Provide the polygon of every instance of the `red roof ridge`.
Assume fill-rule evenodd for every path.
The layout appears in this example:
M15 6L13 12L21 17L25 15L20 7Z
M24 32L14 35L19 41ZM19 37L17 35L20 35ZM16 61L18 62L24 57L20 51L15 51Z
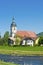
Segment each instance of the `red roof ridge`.
M35 32L23 30L18 30L16 34L21 37L25 37L36 38L37 36Z
M17 30L17 32L31 32L36 34L36 33L32 31L22 30Z

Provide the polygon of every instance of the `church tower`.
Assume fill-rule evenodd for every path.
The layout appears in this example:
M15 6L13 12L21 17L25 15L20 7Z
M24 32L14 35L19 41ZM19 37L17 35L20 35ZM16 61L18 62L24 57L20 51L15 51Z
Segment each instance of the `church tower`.
M17 26L14 20L14 18L13 16L12 22L10 28L10 38L9 36L8 44L12 46L12 45L16 45L15 40L16 42L16 38Z
M14 20L14 17L13 17L10 29L10 35L12 38L16 38L15 37L17 30L17 26Z

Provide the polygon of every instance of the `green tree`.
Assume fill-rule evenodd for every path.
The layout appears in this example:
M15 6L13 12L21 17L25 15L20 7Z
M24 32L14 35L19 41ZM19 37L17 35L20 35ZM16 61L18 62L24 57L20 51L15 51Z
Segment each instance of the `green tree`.
M0 38L0 45L1 45L5 44L2 42L4 41L3 38Z
M3 38L3 41L5 45L8 45L8 41L9 33L10 32L6 31Z
M39 45L43 45L43 37L40 37L38 43Z
M0 39L1 37L1 32L0 34Z
M16 39L16 45L20 45L20 42L21 40L18 36Z

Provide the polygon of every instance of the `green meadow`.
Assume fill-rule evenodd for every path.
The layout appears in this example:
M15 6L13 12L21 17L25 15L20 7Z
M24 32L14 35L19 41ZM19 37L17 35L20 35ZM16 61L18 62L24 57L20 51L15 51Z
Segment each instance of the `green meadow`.
M39 46L33 46L35 47L29 46L13 46L15 47L9 46L0 46L0 54L5 54L18 55L27 55L25 56L29 55L27 56L32 55L38 55L43 56L43 47Z

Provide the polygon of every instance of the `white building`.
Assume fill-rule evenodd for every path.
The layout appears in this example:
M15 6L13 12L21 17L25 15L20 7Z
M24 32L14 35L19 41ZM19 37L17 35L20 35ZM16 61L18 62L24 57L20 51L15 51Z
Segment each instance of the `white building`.
M34 44L34 40L31 38L27 38L29 37L25 38L22 40L21 46L22 45L26 45L33 46Z

